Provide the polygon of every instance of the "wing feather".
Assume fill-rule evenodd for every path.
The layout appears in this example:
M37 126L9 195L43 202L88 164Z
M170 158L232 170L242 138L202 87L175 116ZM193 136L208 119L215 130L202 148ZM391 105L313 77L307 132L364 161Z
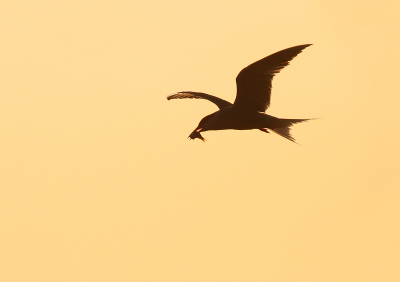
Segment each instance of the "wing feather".
M218 106L219 110L220 109L231 106L233 105L229 102L220 98L205 93L188 91L181 91L183 92L178 92L178 93L167 96L167 100L176 99L187 99L185 98L194 99L204 99L209 101L213 103Z
M236 78L237 90L237 95L234 104L235 106L249 110L253 110L263 112L267 109L270 104L272 81L274 75L280 72L283 68L289 64L289 62L311 44L302 45L296 46L282 50L264 58L248 66L241 71Z

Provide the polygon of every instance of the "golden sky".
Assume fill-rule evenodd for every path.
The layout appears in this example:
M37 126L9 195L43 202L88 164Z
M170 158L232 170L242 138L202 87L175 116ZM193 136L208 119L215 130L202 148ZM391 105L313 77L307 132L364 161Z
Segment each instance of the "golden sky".
M0 281L222 281L319 281L400 281L400 231L399 62L399 1L287 1L81 1L14 1L0 3L1 64L0 137L0 200ZM166 100L167 95L184 90L205 92L233 102L236 90L235 77L241 69L253 62L282 49L307 43L313 43L274 79L271 106L266 113L283 118L323 118L294 126L293 133L301 147L277 135L254 131L211 131L203 134L207 142L186 140L202 117L218 110L211 102L198 100Z

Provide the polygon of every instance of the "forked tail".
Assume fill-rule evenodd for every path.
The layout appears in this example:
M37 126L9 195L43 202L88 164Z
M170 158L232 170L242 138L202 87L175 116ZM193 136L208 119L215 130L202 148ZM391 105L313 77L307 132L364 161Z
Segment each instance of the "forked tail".
M311 119L278 119L278 121L276 123L276 127L270 129L279 135L297 144L297 143L293 137L292 137L290 132L291 128L292 125L310 120Z

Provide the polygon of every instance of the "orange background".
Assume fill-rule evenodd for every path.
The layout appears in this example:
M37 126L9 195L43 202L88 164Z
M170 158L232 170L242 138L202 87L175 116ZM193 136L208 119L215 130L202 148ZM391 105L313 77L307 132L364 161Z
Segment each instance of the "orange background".
M1 33L0 170L0 248L0 281L368 281L400 281L400 224L399 73L399 1L101 1L3 1L0 5ZM293 127L293 134L302 147L276 135L253 131L213 131L204 133L207 143L186 140L202 117L218 109L211 102L198 100L166 100L166 95L185 90L205 92L233 102L235 95L235 77L242 68L255 61L284 48L307 43L313 43L274 79L271 106L267 113L284 118L323 118Z

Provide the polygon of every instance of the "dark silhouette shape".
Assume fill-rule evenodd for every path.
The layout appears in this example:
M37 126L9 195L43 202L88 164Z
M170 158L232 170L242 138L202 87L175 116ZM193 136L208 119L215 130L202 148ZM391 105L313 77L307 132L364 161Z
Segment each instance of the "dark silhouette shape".
M270 103L272 80L275 74L279 73L296 56L312 44L307 44L291 47L275 53L260 60L248 66L241 71L236 78L237 90L236 98L233 104L229 102L214 96L200 92L184 91L168 96L167 100L189 98L209 100L218 106L219 110L203 118L196 129L189 136L190 139L200 138L204 143L205 139L199 133L210 130L217 130L232 129L241 130L258 129L269 134L267 128L295 143L295 139L290 135L290 127L294 124L306 121L311 119L283 119L264 114Z

